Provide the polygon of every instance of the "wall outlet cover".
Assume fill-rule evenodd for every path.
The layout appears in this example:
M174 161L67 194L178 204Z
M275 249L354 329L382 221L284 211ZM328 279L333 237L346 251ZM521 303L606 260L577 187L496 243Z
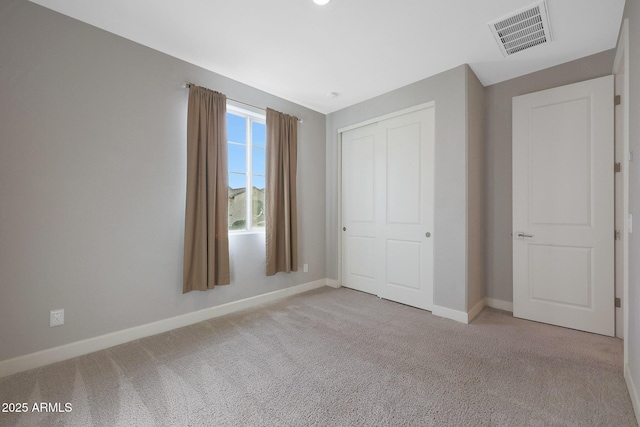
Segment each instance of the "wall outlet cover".
M64 309L60 309L56 310L51 310L50 313L50 327L59 326L63 325L64 323Z

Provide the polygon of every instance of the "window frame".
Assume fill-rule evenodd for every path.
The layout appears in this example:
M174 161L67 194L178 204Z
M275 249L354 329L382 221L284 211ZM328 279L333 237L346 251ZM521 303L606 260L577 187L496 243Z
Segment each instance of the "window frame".
M245 183L245 201L245 224L244 229L228 230L228 234L264 234L267 226L257 227L253 225L253 177L254 173L253 168L253 134L252 123L259 123L264 125L266 131L266 113L264 110L227 100L227 113L243 117L245 117L246 147L245 154L246 158ZM239 143L230 140L227 134L227 144ZM266 155L266 137L263 149ZM265 171L265 182L266 180L266 169ZM230 169L227 173L231 174Z

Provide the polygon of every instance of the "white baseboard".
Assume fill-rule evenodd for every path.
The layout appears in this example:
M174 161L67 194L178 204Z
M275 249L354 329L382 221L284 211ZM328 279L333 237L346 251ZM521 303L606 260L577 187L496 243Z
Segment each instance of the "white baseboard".
M341 283L337 280L331 279L326 279L326 286L332 287L334 288L338 288L342 287Z
M6 360L0 362L0 378L13 374L101 350L137 339L158 334L251 307L308 291L328 285L327 278L314 281L280 290L185 314L139 326L52 348Z
M628 364L625 364L624 369L624 376L627 387L637 420L640 420L640 398Z
M511 302L497 299L486 297L485 300L485 305L493 308L506 311L513 312L513 303Z
M455 310L445 307L440 306L433 304L432 314L449 319L466 324L470 323L469 322L469 317L467 312Z
M433 304L432 314L442 317L457 321L461 323L468 324L482 311L485 306L485 300L481 299L472 309L467 312L455 310Z
M484 309L485 305L485 299L481 298L477 303L468 313L468 322L466 323L469 323Z

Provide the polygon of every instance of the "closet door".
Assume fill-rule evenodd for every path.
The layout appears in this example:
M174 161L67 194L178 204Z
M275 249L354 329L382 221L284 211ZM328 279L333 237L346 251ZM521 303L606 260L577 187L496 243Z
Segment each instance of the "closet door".
M342 133L343 164L343 285L377 295L383 298L425 309L431 310L433 289L433 199L434 107L430 107Z
M377 190L380 184L381 166L375 162L380 160L380 141L377 131L377 123L342 133L342 175L343 251L343 285L358 290L378 295L378 279L381 273L379 266L376 266L378 231L378 225L381 215Z
M384 252L380 254L377 263L381 268L379 295L384 298L420 308L431 310L433 289L433 190L434 108L429 108L380 122L378 127L384 147L385 180L376 195L381 198L384 211L381 220L378 224L379 237L383 242Z

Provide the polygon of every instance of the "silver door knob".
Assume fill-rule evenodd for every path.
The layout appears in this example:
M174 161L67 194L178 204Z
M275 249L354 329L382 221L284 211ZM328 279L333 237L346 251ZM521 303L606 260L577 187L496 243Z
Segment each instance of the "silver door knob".
M432 233L429 232L425 233L425 236L428 238L432 237L431 236L431 234Z

